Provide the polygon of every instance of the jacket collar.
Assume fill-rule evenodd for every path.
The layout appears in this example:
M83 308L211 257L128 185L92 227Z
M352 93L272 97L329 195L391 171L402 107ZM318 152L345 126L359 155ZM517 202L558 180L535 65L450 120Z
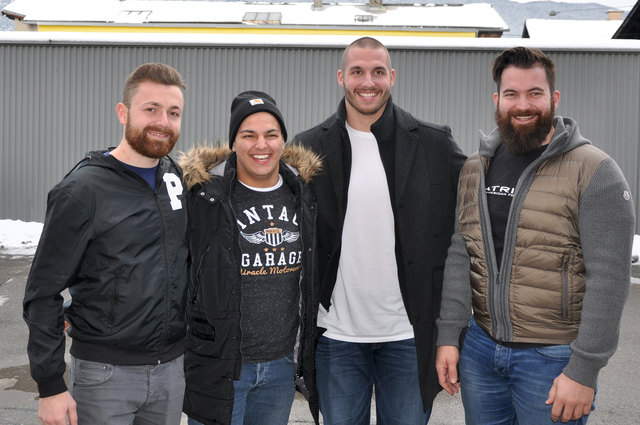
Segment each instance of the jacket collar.
M371 127L372 131L379 143L395 143L395 187L396 199L400 199L407 183L418 141L417 122L411 115L394 104L391 96L382 115ZM346 106L344 97L339 104L337 112L322 123L321 127L327 131L335 127L337 121L340 131L339 135L331 135L327 137L339 137L341 143L336 149L327 152L324 158L334 183L337 199L342 201L346 184L343 179L347 175L343 170L343 153L345 148L350 150L350 146L345 147L341 144L348 139L345 126L346 120Z

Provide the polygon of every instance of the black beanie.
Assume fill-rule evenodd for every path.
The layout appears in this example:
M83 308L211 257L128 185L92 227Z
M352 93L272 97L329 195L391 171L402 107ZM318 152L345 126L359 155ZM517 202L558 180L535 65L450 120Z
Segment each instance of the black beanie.
M229 134L229 147L232 147L237 133L242 122L250 115L260 112L267 112L271 114L278 120L285 143L287 140L287 134L282 115L280 111L277 107L274 99L266 93L259 91L246 91L239 94L233 99L231 107L230 127Z

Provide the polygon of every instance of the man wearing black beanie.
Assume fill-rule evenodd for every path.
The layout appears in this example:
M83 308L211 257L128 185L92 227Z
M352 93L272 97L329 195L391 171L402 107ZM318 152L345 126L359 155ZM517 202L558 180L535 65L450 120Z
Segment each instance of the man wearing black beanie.
M317 420L318 412L315 390L315 346L313 342L315 323L312 244L314 240L315 200L307 184L320 165L317 155L301 147L284 147L287 135L283 117L272 97L258 90L239 93L232 101L228 146L194 148L179 160L189 189L187 199L189 222L190 250L193 262L188 309L189 319L185 365L186 390L184 408L189 417L189 424L287 425L296 387L309 398L312 413Z
M280 111L277 107L274 99L266 93L258 91L246 91L239 94L233 99L231 107L230 127L229 134L229 147L232 148L239 128L242 122L250 115L259 112L268 112L276 119L280 127L284 143L287 139L287 133L282 115Z

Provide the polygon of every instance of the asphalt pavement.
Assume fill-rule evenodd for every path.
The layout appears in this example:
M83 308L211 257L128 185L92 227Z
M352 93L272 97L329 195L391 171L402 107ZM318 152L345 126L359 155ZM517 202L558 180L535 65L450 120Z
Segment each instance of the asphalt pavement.
M26 352L27 336L27 328L22 318L22 299L32 257L9 257L0 255L0 425L40 425L37 415L38 395L36 385L30 377ZM600 374L598 391L596 399L596 409L591 415L588 425L640 425L640 326L640 284L631 284L631 293L624 311L619 345L616 353ZM451 396L443 392L436 399L429 425L463 425L465 420L459 395ZM313 424L305 401L298 395L295 400L290 419L289 425ZM640 266L634 266L632 276L640 279ZM371 423L375 425L375 414Z

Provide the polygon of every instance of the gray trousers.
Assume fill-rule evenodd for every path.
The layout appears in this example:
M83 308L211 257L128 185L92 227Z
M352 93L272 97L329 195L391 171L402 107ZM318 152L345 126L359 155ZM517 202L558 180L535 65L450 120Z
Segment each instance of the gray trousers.
M71 356L69 389L77 404L79 425L180 425L185 385L183 365L183 355L165 364L151 365L121 366L82 360Z

